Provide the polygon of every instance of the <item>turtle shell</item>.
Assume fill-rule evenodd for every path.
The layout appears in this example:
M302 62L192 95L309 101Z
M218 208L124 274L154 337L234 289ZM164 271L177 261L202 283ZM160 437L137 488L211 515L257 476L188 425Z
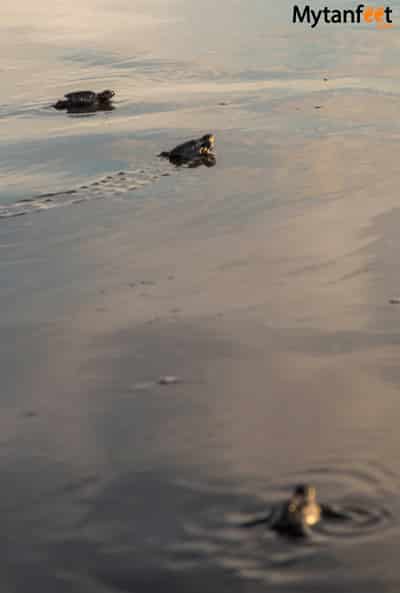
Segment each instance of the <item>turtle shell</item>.
M191 140L175 147L175 148L171 150L169 154L171 158L185 158L189 159L197 156L199 148L199 140Z
M88 106L94 104L98 95L92 91L77 91L65 94L65 97L71 105L76 106Z

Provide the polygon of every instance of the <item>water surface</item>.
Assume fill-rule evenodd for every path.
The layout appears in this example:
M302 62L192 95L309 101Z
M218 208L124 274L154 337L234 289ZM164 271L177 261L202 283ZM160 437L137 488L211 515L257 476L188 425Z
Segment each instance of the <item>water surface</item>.
M0 463L3 479L0 500L3 558L0 580L3 591L80 592L324 591L398 592L400 580L396 553L399 543L398 389L399 309L388 301L398 295L398 103L399 85L397 31L377 31L362 27L325 27L313 31L290 23L291 3L260 2L122 2L51 3L44 0L34 7L27 2L5 9L0 32L2 83L0 166L0 257L0 368L2 377ZM359 510L348 525L321 525L306 542L287 541L264 528L242 530L240 523L284 501L297 482L314 482L322 501ZM181 141L211 131L217 137L217 167L180 171L154 156ZM115 111L76 118L50 108L51 103L72 89L116 89ZM162 375L177 375L181 382L164 387L157 382Z

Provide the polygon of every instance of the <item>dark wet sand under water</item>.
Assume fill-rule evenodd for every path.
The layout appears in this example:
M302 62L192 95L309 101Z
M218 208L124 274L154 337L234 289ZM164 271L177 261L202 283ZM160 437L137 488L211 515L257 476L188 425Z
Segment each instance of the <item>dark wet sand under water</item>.
M398 592L400 580L396 557L400 539L400 470L398 456L399 382L398 359L400 310L388 300L400 292L397 275L400 248L398 195L397 134L391 119L398 106L391 96L352 92L327 96L322 109L311 115L314 97L281 102L268 117L293 128L285 143L257 129L221 130L217 136L218 162L214 169L180 172L145 187L137 200L101 200L11 219L0 226L1 274L1 322L0 369L2 378L0 523L3 554L0 584L3 591L79 592L218 592L303 591ZM365 524L317 530L310 542L293 543L262 529L242 531L237 524L287 497L294 483L314 482L324 502L358 505L371 513ZM314 119L307 132L296 128L306 112ZM174 385L159 385L159 378L170 374L181 379ZM380 120L370 123L379 106Z

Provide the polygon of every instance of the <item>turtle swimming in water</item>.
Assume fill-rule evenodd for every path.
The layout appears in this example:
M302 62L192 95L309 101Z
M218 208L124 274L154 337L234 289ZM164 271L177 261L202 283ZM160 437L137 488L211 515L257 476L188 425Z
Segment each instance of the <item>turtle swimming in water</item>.
M99 93L91 91L77 91L66 94L63 100L60 100L52 106L59 111L65 109L71 113L81 113L92 112L102 110L110 110L114 108L110 100L115 96L115 91L107 89Z
M340 511L327 505L319 504L317 500L315 487L307 484L301 484L296 487L291 497L287 501L277 508L272 510L267 516L248 521L242 524L243 527L252 527L263 523L269 525L270 529L284 535L291 537L307 537L310 533L310 528L318 524L321 519L340 519L345 520L349 518Z
M213 134L207 134L197 139L191 140L177 146L170 151L161 152L158 156L163 158L167 158L172 163L177 166L185 165L189 167L195 167L203 165L210 167L216 165L215 146L215 138Z
M299 536L305 535L308 528L317 524L321 517L321 508L316 499L316 491L315 487L308 485L300 485L295 488L294 492L288 501L282 507L276 517L272 518L271 528L282 533L286 533L290 535Z

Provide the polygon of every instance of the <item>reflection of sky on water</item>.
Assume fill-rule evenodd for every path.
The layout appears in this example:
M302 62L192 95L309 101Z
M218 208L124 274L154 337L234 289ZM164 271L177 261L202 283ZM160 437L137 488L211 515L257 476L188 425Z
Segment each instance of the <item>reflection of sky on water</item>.
M211 170L177 172L142 191L140 199L81 205L14 220L1 226L0 250L2 333L0 365L2 380L1 449L5 484L0 507L11 581L22 592L33 583L42 591L153 591L195 591L199 571L199 590L238 591L255 578L254 592L272 584L278 590L354 591L380 591L399 590L393 551L398 548L398 309L387 304L388 297L397 296L398 108L397 33L325 27L313 32L287 24L290 2L122 2L102 5L93 0L84 4L25 3L5 7L0 42L3 57L1 123L2 200L73 186L108 172L153 163L156 154L200 130L217 131L218 165ZM228 513L257 510L285 494L297 480L314 479L325 497L368 495L368 502L393 513L391 530L374 533L357 547L338 541L302 554L264 533L245 536L230 531ZM116 111L89 118L69 118L45 108L70 88L116 88ZM183 382L172 389L157 385L159 375L182 374Z
M184 138L200 120L205 129L228 130L236 125L251 127L253 123L244 113L223 116L216 108L219 101L250 103L256 101L267 114L271 97L282 100L292 94L302 96L306 93L322 93L321 97L349 89L398 92L396 32L381 32L334 26L311 31L306 26L290 24L292 2L253 1L249 6L229 0L194 2L134 2L122 0L116 4L91 0L83 4L75 0L66 5L45 0L34 6L28 1L5 7L0 30L0 47L2 55L2 105L0 109L2 136L0 141L2 185L0 200L8 202L37 193L65 189L64 180L68 175L72 187L100 173L106 174L126 166L128 159L113 158L120 137L132 136L144 130L159 132L165 129L180 129ZM116 111L76 120L47 108L67 91L82 88L102 89L109 87L116 89ZM189 110L203 108L207 117L198 118L198 114ZM70 136L84 137L81 147ZM104 149L101 157L97 145L100 140ZM260 117L256 126L262 130L264 123ZM329 84L320 83L325 75L329 77ZM309 126L306 117L301 125Z

